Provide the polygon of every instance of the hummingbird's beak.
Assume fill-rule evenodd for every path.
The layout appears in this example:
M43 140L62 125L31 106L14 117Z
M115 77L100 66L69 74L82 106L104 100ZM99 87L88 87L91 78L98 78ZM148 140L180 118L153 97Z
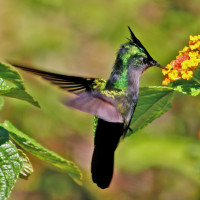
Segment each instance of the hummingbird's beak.
M154 65L162 69L165 69L165 66L163 66L159 64L160 65Z
M156 61L152 61L151 63L153 67L154 66L164 69L166 67L161 65Z

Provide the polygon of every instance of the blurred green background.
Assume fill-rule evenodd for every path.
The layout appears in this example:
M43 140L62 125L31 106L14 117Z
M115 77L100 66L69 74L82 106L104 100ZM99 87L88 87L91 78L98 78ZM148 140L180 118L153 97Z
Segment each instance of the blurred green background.
M117 149L115 158L116 164L114 177L109 189L103 190L98 189L91 181L90 172L90 164L93 146L92 121L93 117L87 114L64 107L61 102L71 96L40 79L29 74L20 72L23 76L27 90L41 104L41 109L35 108L29 104L21 101L7 98L0 117L2 121L6 119L10 120L16 127L34 138L46 147L77 163L80 167L84 175L82 187L77 185L66 175L47 164L30 155L35 171L26 181L19 178L9 200L65 200L101 200L117 199L160 200L196 200L200 199L200 147L198 135L200 128L200 98L177 94L171 109L164 115L140 131L122 141ZM200 11L199 0L137 0L99 0L95 1L91 0L58 0L54 1L46 0L0 0L0 59L10 59L24 62L38 66L42 69L64 74L108 78L114 62L117 50L122 43L126 42L129 35L127 26L131 27L136 35L155 59L164 65L168 64L188 42L189 35L200 34ZM153 68L146 71L141 80L141 86L160 85L163 77L159 68Z

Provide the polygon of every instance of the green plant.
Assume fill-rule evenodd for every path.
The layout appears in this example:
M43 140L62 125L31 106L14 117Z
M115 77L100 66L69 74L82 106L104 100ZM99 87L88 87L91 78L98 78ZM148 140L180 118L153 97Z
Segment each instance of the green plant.
M79 168L72 162L67 160L54 152L47 149L41 145L36 141L27 135L17 129L12 123L8 121L4 121L3 123L0 123L0 199L6 199L9 195L16 181L19 177L26 178L33 173L33 169L31 163L26 155L25 151L30 153L41 159L46 161L55 166L61 169L69 175L76 183L81 184L81 174ZM38 102L33 99L26 91L22 80L20 76L17 72L10 68L10 66L4 63L0 63L0 108L3 108L4 100L2 96L10 97L26 101L30 103L35 106L39 107Z
M33 173L32 166L24 151L28 152L43 160L44 160L65 171L76 183L81 184L81 174L79 168L72 162L67 160L55 153L47 149L30 137L17 129L10 121L5 121L0 124L0 198L5 199L9 196L14 184L19 177L25 178ZM140 92L138 104L131 124L131 130L128 134L128 136L143 128L167 111L170 107L175 93L178 92L189 95L196 96L200 93L200 68L198 67L195 71L194 75L195 79L190 81L184 80L179 80L175 81L169 86L162 86L146 87L140 88ZM0 63L0 108L3 108L4 100L2 96L5 96L15 98L26 101L39 108L39 105L26 91L22 80L19 74L8 65L4 63Z

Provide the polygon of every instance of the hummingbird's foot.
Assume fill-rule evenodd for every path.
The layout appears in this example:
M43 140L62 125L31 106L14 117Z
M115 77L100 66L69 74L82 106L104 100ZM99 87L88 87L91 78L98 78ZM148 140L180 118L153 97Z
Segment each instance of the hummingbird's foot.
M134 131L129 127L128 130L132 132Z

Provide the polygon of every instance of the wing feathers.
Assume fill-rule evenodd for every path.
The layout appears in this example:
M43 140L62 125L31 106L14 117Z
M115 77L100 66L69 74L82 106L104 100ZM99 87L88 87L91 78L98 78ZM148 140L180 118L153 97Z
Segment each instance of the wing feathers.
M66 90L70 92L75 92L73 93L84 91L84 90L88 91L92 90L92 86L94 82L95 78L85 78L81 77L64 75L55 73L53 73L27 67L20 65L11 63L12 65L25 71L27 71L35 74L40 76L46 80L50 81L53 84L57 85L61 88Z
M94 94L92 93L84 92L69 102L68 101L67 105L74 108L97 116L100 118L105 120L109 122L117 122L122 123L123 121L123 119L120 113L114 104L113 99L107 97L98 93Z
M27 71L36 74L49 81L53 84L57 85L61 88L67 90L65 91L76 93L74 94L79 94L77 98L74 99L67 103L68 106L72 107L77 109L97 116L109 122L117 122L122 123L123 119L120 113L114 104L114 99L105 96L98 92L93 90L94 86L97 86L98 82L95 82L96 78L87 78L72 76L65 75L48 72L16 64L12 64L12 65L25 71Z

